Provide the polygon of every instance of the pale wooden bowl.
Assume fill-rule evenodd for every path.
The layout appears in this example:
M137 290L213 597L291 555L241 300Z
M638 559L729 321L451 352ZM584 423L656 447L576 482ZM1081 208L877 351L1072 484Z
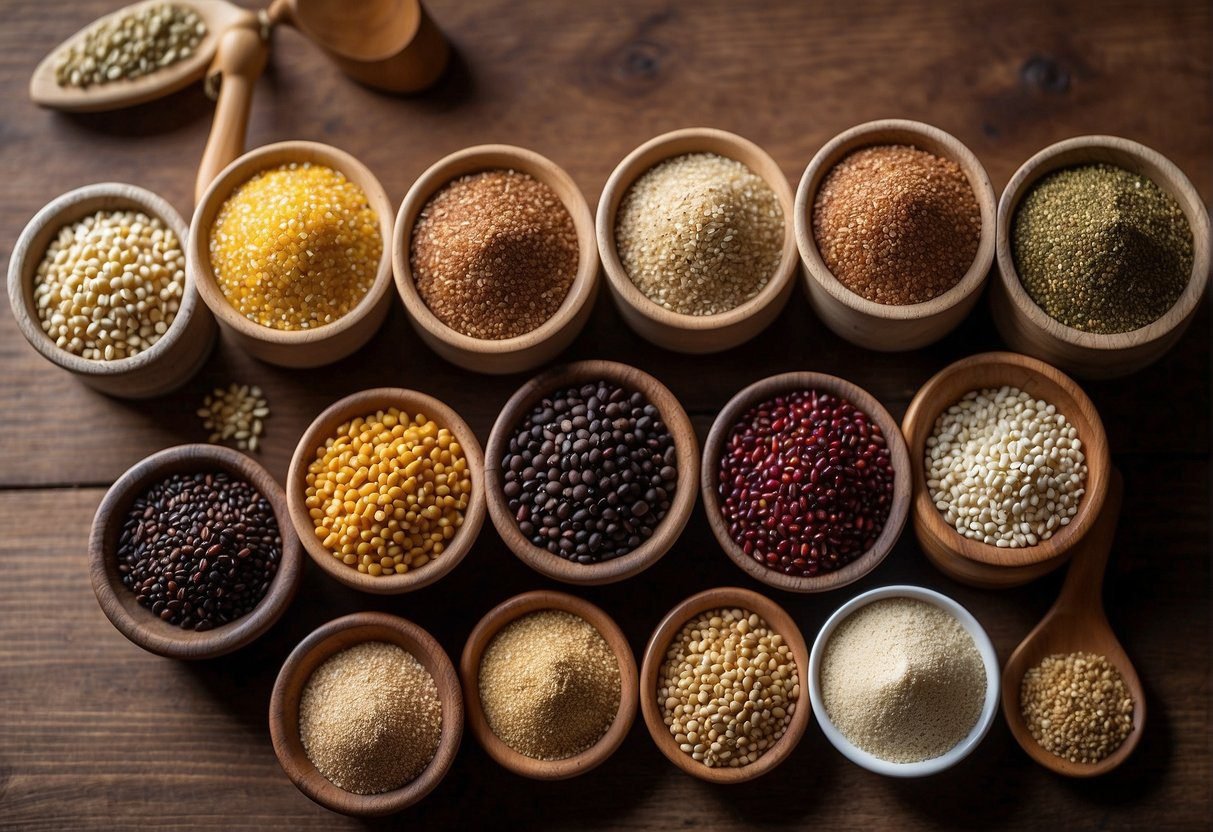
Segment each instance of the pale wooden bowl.
M274 751L283 770L299 790L313 801L332 811L353 816L381 816L401 811L422 799L438 785L449 771L459 747L463 730L463 703L458 677L449 658L438 642L420 626L399 617L379 612L359 612L333 620L315 630L294 649L279 672L271 696L269 712L269 728ZM434 758L419 776L400 788L379 794L363 795L344 790L327 780L309 759L301 741L299 727L299 708L303 691L313 672L331 656L364 642L385 642L399 646L414 656L432 676L438 688L442 714L441 736Z
M792 191L779 165L761 147L735 134L711 128L689 128L666 133L647 141L625 157L612 173L601 194L596 220L598 247L611 293L625 322L643 338L663 348L683 353L698 354L724 351L751 339L773 322L791 296L798 265L795 236L792 229L793 206ZM643 294L629 278L618 255L615 238L616 216L620 204L636 179L661 162L677 156L706 151L741 162L764 179L779 199L785 219L785 238L781 260L766 285L756 296L729 311L709 316L692 316L667 310Z
M1093 525L1104 504L1112 465L1103 424L1092 402L1073 380L1040 360L1015 353L995 352L971 356L949 365L926 382L913 399L903 419L903 432L908 445L914 480L914 532L928 559L956 581L985 588L1001 588L1022 585L1060 566ZM1082 443L1088 469L1085 491L1075 516L1048 539L1030 547L1000 548L964 537L945 521L927 490L924 467L926 443L940 414L971 390L1012 385L1055 406L1075 428Z
M686 525L695 504L699 462L698 445L693 427L685 411L671 392L657 379L634 367L610 361L589 360L551 368L525 383L506 403L492 429L486 451L485 479L489 514L496 529L509 549L523 562L545 576L570 584L597 585L616 582L640 573L658 561L673 545ZM611 381L627 389L642 392L658 409L675 444L678 472L676 489L670 508L649 539L626 555L598 563L582 564L567 560L531 543L520 531L503 492L502 462L515 429L538 402L556 390L599 379Z
M196 282L187 272L179 311L164 335L152 347L136 355L113 361L93 361L60 349L41 327L33 294L36 272L48 247L65 225L102 210L138 210L161 220L177 237L182 250L187 251L188 229L180 215L164 199L138 186L120 183L98 183L67 192L47 204L28 223L16 243L9 262L8 291L10 304L22 336L46 359L76 376L80 381L108 395L136 399L158 396L182 386L203 366L214 344L217 330L209 310L200 302Z
M352 156L337 148L315 142L287 141L260 147L241 156L225 168L210 185L197 205L191 226L187 251L190 278L195 282L204 302L216 316L222 329L247 353L265 362L286 367L315 367L332 363L351 354L370 340L385 319L390 305L392 208L385 192L372 172ZM263 326L240 315L227 300L217 282L211 265L209 247L210 233L219 210L233 191L260 171L293 162L323 165L339 171L363 191L378 218L383 248L375 280L363 299L339 320L313 329L289 331Z
M975 305L990 271L995 249L996 200L987 172L974 154L955 137L931 125L909 120L889 119L864 123L842 132L820 149L806 168L795 196L795 234L805 268L807 293L812 307L827 327L844 339L865 348L882 351L902 351L916 349L939 340L958 325ZM819 187L837 163L853 151L866 147L891 144L909 145L958 163L970 183L981 213L981 234L976 256L968 271L953 288L924 303L901 305L879 304L853 292L832 274L821 257L813 231L813 210Z
M793 372L765 378L736 393L716 417L704 446L700 478L700 487L706 515L717 542L734 563L754 579L779 589L800 593L823 592L847 585L865 576L882 562L900 538L908 516L911 501L912 477L906 445L897 422L876 398L861 388L845 380L825 374L808 372ZM791 576L770 568L748 556L732 538L722 513L717 489L720 460L726 443L735 425L751 407L783 394L810 389L831 393L847 400L866 413L881 429L890 453L894 476L893 502L882 533L871 548L840 569L811 577Z
M118 631L142 649L168 658L194 660L214 658L242 648L261 636L277 621L293 600L303 571L300 543L289 521L285 496L281 487L262 466L249 457L229 448L205 444L174 446L147 457L127 470L106 493L95 515L89 541L89 568L92 587L103 612ZM131 504L149 486L174 473L191 474L210 471L223 471L248 481L271 503L282 541L281 561L265 595L251 612L227 624L202 632L187 630L164 621L137 602L135 594L122 583L117 564L117 544Z
M682 771L709 783L732 784L750 781L774 769L790 755L801 740L808 725L812 708L809 699L808 671L810 655L801 632L789 614L776 602L751 590L734 587L721 587L704 591L685 599L668 612L653 633L645 649L640 678L640 705L645 724L660 751ZM661 672L669 645L689 619L700 613L717 608L741 608L758 614L789 646L796 662L800 693L795 712L783 736L754 763L741 767L707 767L682 751L664 722L657 696Z
M485 614L470 634L463 651L460 666L468 722L474 736L493 760L514 774L538 780L560 780L582 775L600 765L618 749L632 726L637 710L637 667L630 647L622 631L613 619L599 607L585 600L561 592L538 590L517 595L503 602ZM621 697L619 707L611 726L595 745L574 756L559 760L541 760L529 757L513 749L493 733L483 709L479 691L479 669L484 652L500 630L513 621L528 614L545 610L566 611L590 623L602 636L616 656L621 674Z
M555 357L577 337L589 318L598 289L599 258L595 242L593 219L586 199L571 177L552 161L533 151L506 145L481 145L458 151L436 162L413 184L400 207L391 244L396 286L416 332L431 349L453 364L476 372L502 374L531 370ZM550 318L534 330L512 338L492 340L471 337L447 326L433 313L417 291L410 256L412 236L417 217L431 198L451 181L465 175L490 170L510 170L525 173L553 189L572 218L579 242L578 269L564 301Z
M991 290L991 306L998 331L1012 349L1035 356L1083 378L1112 378L1132 373L1156 361L1180 339L1199 307L1209 278L1211 244L1209 215L1198 192L1181 170L1161 154L1139 143L1113 136L1082 136L1059 142L1039 151L1019 168L1005 188L999 203L997 227L997 254L1000 277ZM1193 234L1193 267L1187 286L1171 309L1157 320L1139 329L1111 335L1080 331L1060 323L1035 304L1022 285L1017 274L1011 240L1012 225L1020 202L1042 177L1063 168L1092 163L1108 163L1148 178L1180 204Z
M474 544L485 516L484 462L480 444L472 430L454 410L437 399L420 392L398 388L375 388L358 392L337 401L318 415L303 434L289 463L286 492L290 519L306 550L316 564L332 578L349 587L374 594L399 594L422 588L442 578L459 564ZM471 496L462 524L442 554L421 567L401 574L372 576L344 563L321 544L305 502L307 472L318 451L343 423L393 406L412 416L423 414L451 432L460 444L467 461L472 484Z

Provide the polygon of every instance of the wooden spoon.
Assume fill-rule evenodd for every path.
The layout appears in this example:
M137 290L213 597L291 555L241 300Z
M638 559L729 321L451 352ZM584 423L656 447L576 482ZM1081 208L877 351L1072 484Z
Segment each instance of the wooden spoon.
M1093 777L1112 771L1130 755L1141 739L1146 715L1144 691L1135 669L1114 634L1103 610L1101 590L1104 571L1108 561L1123 495L1123 477L1113 468L1103 509L1088 533L1075 549L1066 579L1058 599L1043 619L1028 635L1012 654L1004 669L1002 679L1002 700L1004 715L1017 741L1037 763L1059 774L1074 777ZM1070 762L1044 749L1033 737L1021 713L1020 692L1024 674L1048 656L1076 652L1092 653L1105 656L1119 671L1134 702L1132 729L1119 748L1096 764Z

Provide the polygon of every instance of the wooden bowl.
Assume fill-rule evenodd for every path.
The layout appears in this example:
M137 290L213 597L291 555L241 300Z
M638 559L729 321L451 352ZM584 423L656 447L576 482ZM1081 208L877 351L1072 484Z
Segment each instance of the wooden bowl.
M439 400L420 392L399 388L374 388L355 393L335 402L318 415L303 434L289 463L286 492L291 520L306 550L316 564L331 577L344 585L373 594L397 594L409 592L432 584L456 567L475 543L485 515L483 456L480 445L473 431L455 411ZM401 574L371 576L343 563L318 540L305 500L307 471L317 452L342 424L393 406L411 415L423 414L451 432L459 443L467 460L472 487L469 505L465 511L463 523L441 555L420 568Z
M774 321L790 298L798 265L795 238L792 228L793 204L791 188L779 165L759 146L737 135L716 129L694 128L671 131L647 141L627 155L613 171L602 192L597 213L597 244L613 298L625 322L642 337L661 347L683 353L700 354L728 350L754 337ZM657 164L679 155L708 152L741 162L763 179L778 197L785 218L785 238L781 260L764 288L753 298L726 312L708 316L697 316L671 312L648 298L630 279L618 255L615 238L617 209L634 182Z
M928 559L953 579L982 588L1001 588L1021 585L1051 571L1066 561L1073 547L1085 536L1099 514L1107 493L1111 464L1104 428L1094 405L1074 381L1056 369L1036 359L1014 353L996 352L971 356L949 365L927 381L913 398L902 423L914 473L914 531ZM1054 405L1075 428L1085 453L1088 475L1076 515L1048 539L1030 547L1000 548L964 537L948 524L935 506L927 487L924 469L926 443L940 414L972 390L1005 386L1013 386Z
M640 573L658 561L676 541L687 522L694 507L699 458L697 442L693 427L685 411L671 392L655 378L634 367L610 361L589 360L551 368L525 383L506 403L492 429L487 447L485 474L489 514L496 529L509 549L526 564L547 577L570 584L597 585L616 582ZM556 390L599 379L611 381L627 389L640 392L657 407L673 439L676 450L678 473L675 495L670 508L649 539L626 555L594 564L581 564L569 561L531 543L520 531L502 490L504 485L501 466L514 431L537 403Z
M274 751L283 770L299 790L312 800L331 811L353 816L378 816L398 812L421 800L437 786L449 771L458 750L463 730L463 702L457 675L449 658L438 642L420 626L399 617L379 612L359 612L333 620L315 630L294 649L279 672L271 696L269 714L269 727ZM364 795L346 791L327 780L309 759L301 741L299 727L299 708L303 691L313 672L333 655L365 642L384 642L396 645L413 655L432 676L438 688L442 714L442 725L439 745L433 759L420 775L400 788L377 794Z
M667 613L653 633L645 649L640 678L640 706L645 723L659 750L682 771L710 783L731 784L750 781L772 770L788 757L800 741L808 725L811 711L808 681L809 653L801 632L789 614L775 602L753 591L735 587L721 587L707 590L686 598ZM661 673L669 645L689 619L701 613L718 608L741 608L758 614L789 646L796 662L800 693L795 713L783 736L754 763L741 767L707 767L682 751L664 721L657 696Z
M94 592L105 616L126 638L147 651L170 658L192 660L213 658L240 649L261 636L276 622L293 600L303 571L299 542L289 521L285 496L281 487L262 466L249 457L234 450L213 444L178 445L153 454L128 469L107 492L95 514L89 541L89 571ZM220 470L250 482L271 503L282 541L281 561L265 595L250 614L202 633L167 623L137 602L135 594L123 585L117 563L117 543L128 512L135 499L148 487L174 473L189 474Z
M479 621L466 642L460 664L468 721L473 734L485 750L498 764L517 775L539 780L561 780L581 775L600 765L618 749L632 726L637 711L637 668L631 649L624 634L612 618L600 608L585 600L560 592L538 590L516 595L493 608ZM595 745L574 756L559 760L540 760L525 755L513 749L493 733L485 715L479 693L479 670L483 654L498 632L511 622L531 613L544 610L556 610L568 612L590 623L600 633L616 656L621 674L621 697L618 710L611 726Z
M788 591L806 593L828 591L857 581L879 565L900 538L908 516L911 497L910 465L905 442L897 422L872 394L849 382L830 375L808 372L793 372L765 378L747 387L733 396L716 417L704 446L700 480L700 488L708 521L717 542L734 563L753 578L770 586ZM824 391L846 399L869 415L882 431L889 449L894 473L893 502L882 533L871 548L840 569L812 577L791 576L765 566L746 554L732 538L721 510L717 491L719 466L725 445L734 427L751 407L780 395L809 388Z
M179 309L167 332L149 349L130 357L112 361L93 361L63 350L42 330L34 297L34 279L46 250L64 226L99 211L136 210L161 220L177 237L183 252L186 248L189 230L181 217L164 199L140 187L119 183L100 183L79 188L57 197L38 212L25 227L14 248L8 269L8 294L12 310L22 335L42 356L102 393L125 398L146 398L161 395L181 386L201 368L213 347L217 330L209 310L200 303L195 281L187 273Z
M481 145L460 150L441 159L425 171L408 191L397 216L392 247L396 286L415 329L424 342L443 358L465 369L483 373L504 374L530 370L554 358L575 339L589 318L597 292L599 265L592 215L582 192L568 174L551 160L530 150L506 145ZM418 293L411 265L411 242L417 218L431 198L453 180L466 175L489 170L512 170L529 175L554 190L573 220L579 243L578 269L564 301L551 318L532 331L509 339L491 340L468 336L441 322Z
M935 127L916 121L891 119L867 122L842 132L820 149L806 168L796 193L795 210L796 239L806 272L806 285L811 306L830 330L854 344L878 351L906 351L934 343L956 327L974 307L989 273L995 250L996 205L994 192L986 171L975 155L955 137ZM821 257L813 230L813 209L820 185L838 162L853 151L866 147L892 144L909 145L958 163L970 183L981 213L981 234L977 253L968 271L955 286L931 300L917 304L895 305L876 303L852 291L833 275Z
M329 364L347 356L368 342L383 322L390 307L392 208L385 191L373 173L350 154L329 145L303 141L290 141L262 146L243 155L222 170L200 199L191 224L187 254L190 277L197 285L203 300L215 315L222 329L247 353L265 362L285 367L308 368ZM326 166L339 172L363 191L379 222L383 248L374 282L362 300L337 321L307 330L281 330L255 323L237 312L220 289L211 265L209 246L210 233L220 209L232 193L258 172L290 163L309 163Z
M991 306L999 332L1010 348L1036 357L1085 378L1112 378L1132 373L1156 361L1178 341L1196 313L1208 283L1211 245L1209 216L1199 193L1179 168L1159 153L1134 141L1110 136L1084 136L1061 141L1040 151L1021 166L1008 183L999 202L997 229L997 254L1000 277L991 292ZM1011 240L1011 226L1020 203L1042 177L1062 168L1104 162L1146 177L1177 201L1188 220L1193 236L1194 265L1187 286L1170 310L1149 325L1125 333L1103 334L1081 331L1060 323L1035 304L1022 285L1016 269Z

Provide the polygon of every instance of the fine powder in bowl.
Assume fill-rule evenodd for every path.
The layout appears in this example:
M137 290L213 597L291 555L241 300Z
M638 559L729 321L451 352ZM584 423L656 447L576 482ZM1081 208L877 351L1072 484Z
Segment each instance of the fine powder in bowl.
M536 611L510 622L496 634L482 656L479 671L479 691L487 722L492 732L510 748L530 758L549 761L565 759L589 749L608 731L619 709L622 686L618 660L602 635L588 622L573 613L557 610Z
M433 759L441 739L442 711L437 685L430 673L413 655L397 645L381 642L363 642L330 657L314 671L304 687L299 708L299 734L307 756L325 778L342 789L357 794L378 794L402 787L417 777Z
M987 681L984 663L974 640L955 617L934 604L911 598L890 598L871 602L842 621L830 636L823 657L820 680L823 701L831 723L853 744L886 762L911 763L939 757L963 741L979 720L986 695Z

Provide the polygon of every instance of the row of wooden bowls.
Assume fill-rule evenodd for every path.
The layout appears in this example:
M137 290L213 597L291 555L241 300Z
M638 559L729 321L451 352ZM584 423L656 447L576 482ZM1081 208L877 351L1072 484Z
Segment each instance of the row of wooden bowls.
M1209 275L1210 230L1208 214L1195 188L1179 169L1155 151L1127 140L1100 135L1071 139L1046 148L1020 167L997 203L988 175L975 155L955 137L927 124L885 119L851 128L827 143L810 162L794 194L778 163L754 143L718 129L686 129L658 136L630 153L609 177L598 204L597 225L584 196L570 176L554 162L532 151L503 145L484 145L459 151L435 163L414 183L396 213L378 179L362 163L337 148L309 142L282 142L250 151L223 170L203 195L189 228L164 200L133 186L109 183L76 190L53 201L33 218L19 239L10 262L8 295L23 334L41 354L107 393L131 397L158 395L183 384L203 363L216 335L210 312L241 347L264 361L285 366L310 367L331 363L355 351L374 335L390 308L393 279L418 335L436 352L454 364L482 373L508 373L532 369L552 359L576 337L589 317L597 292L600 263L622 316L638 334L660 346L690 354L729 349L755 336L772 322L789 299L802 264L810 303L823 323L840 336L867 348L892 351L913 349L935 341L959 324L977 302L996 253L1001 277L991 295L996 323L1009 346L1089 377L1130 373L1158 358L1181 336L1197 307ZM1193 231L1195 258L1187 288L1170 311L1149 326L1128 333L1104 335L1073 330L1048 317L1026 294L1015 272L1009 226L1020 199L1040 177L1056 169L1086 162L1109 162L1147 176L1179 202ZM312 330L284 331L261 326L237 314L220 291L209 260L209 231L220 208L233 191L260 170L291 162L313 162L336 168L361 187L379 218L384 245L376 279L364 299L340 320ZM443 325L418 296L410 265L411 234L418 214L433 195L454 178L477 171L505 168L526 172L553 188L574 220L580 247L577 273L563 304L549 320L530 333L497 342L472 338ZM670 312L644 296L628 278L616 251L614 232L617 207L635 179L662 160L690 152L712 152L741 161L766 180L779 198L785 217L785 241L779 267L757 296L724 314L696 317ZM973 189L983 218L980 245L970 269L955 287L929 302L902 306L877 304L850 291L827 270L813 238L811 214L818 186L843 156L860 147L890 143L911 144L959 163ZM188 277L183 305L165 337L144 353L115 362L91 362L60 350L41 330L33 300L33 278L48 243L61 226L99 209L136 208L160 217L186 242Z

